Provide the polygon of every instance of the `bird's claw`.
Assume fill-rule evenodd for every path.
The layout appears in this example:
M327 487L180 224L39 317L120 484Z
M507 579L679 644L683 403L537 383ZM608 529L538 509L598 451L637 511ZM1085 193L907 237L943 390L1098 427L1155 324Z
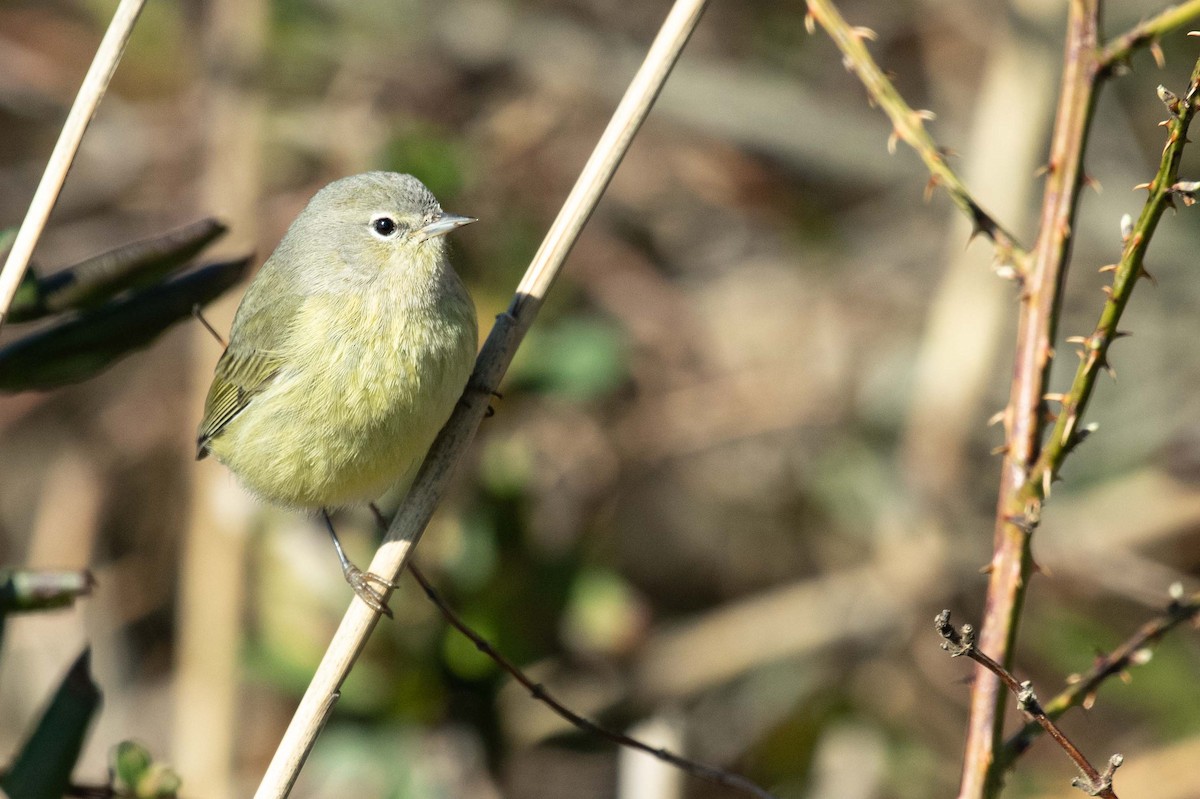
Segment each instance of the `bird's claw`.
M394 619L394 614L386 603L385 592L397 588L396 584L381 577L371 572L364 572L352 565L344 571L346 580L359 598L373 610ZM377 585L382 591L373 587Z

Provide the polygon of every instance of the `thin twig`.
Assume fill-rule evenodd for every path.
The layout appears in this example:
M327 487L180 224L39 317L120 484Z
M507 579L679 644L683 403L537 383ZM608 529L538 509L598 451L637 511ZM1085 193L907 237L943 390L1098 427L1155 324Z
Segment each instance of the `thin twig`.
M449 623L472 642L479 651L491 659L530 692L531 697L544 704L556 714L577 728L621 746L646 753L693 776L721 786L734 788L764 799L775 799L774 795L742 776L684 758L663 748L656 748L627 735L606 729L572 711L561 703L541 684L535 682L463 621L442 599L414 562L410 559L406 568Z
M650 49L521 282L508 312L499 316L479 356L466 391L429 452L401 508L394 517L387 536L368 568L370 572L394 579L399 575L447 486L455 465L468 447L517 348L574 243L603 193L706 6L706 0L676 0ZM255 794L258 799L280 799L288 794L334 704L339 691L379 617L355 597L338 628Z
M1046 716L1054 721L1076 706L1087 705L1102 683L1110 677L1124 672L1131 666L1140 662L1141 653L1180 624L1200 620L1200 591L1185 599L1173 599L1162 615L1142 625L1132 636L1111 652L1098 658L1087 673L1071 681L1070 685L1043 706ZM1034 742L1044 729L1038 722L1032 721L1008 739L997 755L997 769L1006 770Z
M1082 151L1094 110L1099 34L1099 0L1072 0L1068 18L1064 65L1037 238L1023 286L1012 387L1004 419L1007 436L996 515L993 556L979 648L1007 667L1011 667L1013 645L1032 566L1029 541L1040 516L1040 501L1029 501L1021 494L1038 453L1045 422L1043 399L1051 361L1079 193L1083 182ZM994 796L999 788L998 775L992 770L993 752L1001 737L1005 695L996 679L982 669L973 684L960 799Z
M888 150L894 150L896 140L902 140L914 150L925 164L931 176L930 186L941 186L948 192L954 204L968 216L976 232L985 234L992 240L998 262L1012 266L1017 274L1024 274L1028 255L1015 238L976 202L964 184L948 164L943 151L925 129L924 122L933 118L932 112L912 109L903 99L891 81L870 55L862 40L875 37L869 29L849 25L831 0L808 0L807 23L811 29L813 20L823 27L843 54L846 67L856 75L865 87L872 102L881 108L894 125Z
M146 0L121 0L104 36L67 117L57 142L0 274L0 328L4 324L11 304L26 272L30 259L55 204L84 134L110 82Z
M1125 33L1112 39L1101 50L1098 60L1100 68L1106 73L1110 72L1119 64L1127 63L1135 49L1142 46L1149 46L1155 49L1155 59L1161 63L1161 53L1157 51L1158 41L1162 36L1185 25L1200 16L1200 0L1189 0L1176 6L1169 7L1140 23Z
M1038 701L1029 681L1019 682L1010 671L976 647L974 628L967 624L957 631L950 623L950 610L943 610L935 619L935 629L944 640L941 647L953 657L967 656L996 676L1017 698L1019 708L1060 745L1084 775L1083 779L1077 778L1071 783L1089 794L1107 799L1118 799L1112 788L1113 773L1123 763L1123 757L1118 754L1112 756L1107 767L1103 773L1097 770L1045 712Z

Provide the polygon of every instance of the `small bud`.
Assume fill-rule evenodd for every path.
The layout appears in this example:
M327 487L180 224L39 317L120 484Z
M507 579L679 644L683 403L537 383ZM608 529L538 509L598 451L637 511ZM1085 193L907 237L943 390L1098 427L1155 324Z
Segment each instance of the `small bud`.
M1121 237L1123 242L1128 240L1132 236L1134 228L1133 217L1127 213L1121 217L1120 224Z
M1178 115L1180 99L1179 97L1162 85L1159 85L1156 91L1159 98L1164 104L1172 115Z

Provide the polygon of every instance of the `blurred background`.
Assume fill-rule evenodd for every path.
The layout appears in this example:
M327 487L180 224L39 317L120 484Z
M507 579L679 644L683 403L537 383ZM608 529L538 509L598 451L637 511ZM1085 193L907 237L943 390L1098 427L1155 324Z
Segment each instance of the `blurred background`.
M984 596L1002 433L985 422L1006 403L1016 311L1013 286L992 273L991 254L939 192L922 202L927 175L910 150L887 155L888 127L825 36L804 34L802 3L714 2L566 267L415 557L448 601L480 632L583 715L746 776L784 797L892 798L952 796L958 781L971 668L940 651L930 623L940 608L977 623ZM371 168L413 172L453 211L482 220L453 237L454 263L472 290L483 326L501 311L670 5L609 0L196 0L148 4L34 259L43 275L113 247L215 214L231 227L217 254L267 256L310 195L332 179ZM194 462L194 429L220 345L190 320L87 383L0 397L0 565L92 569L99 586L74 609L10 619L0 657L0 763L6 762L85 643L105 701L75 779L102 784L110 748L132 737L179 771L187 798L249 796L351 595L315 520L256 504L216 462ZM1122 326L1136 334L1113 348L1118 383L1103 377L1088 418L1101 427L1070 459L1034 541L1039 565L1021 628L1016 671L1047 697L1166 605L1168 585L1200 586L1200 281L1196 280L1197 209L1166 215L1147 258L1159 286L1140 285ZM572 730L519 690L451 628L408 578L354 673L293 794L297 797L735 797ZM913 106L937 111L931 130L985 208L1031 243L1060 64L1063 2L846 2L842 13L879 34L871 50ZM18 224L115 3L93 0L14 1L0 5L0 229ZM1083 194L1061 336L1089 333L1102 304L1100 267L1119 257L1121 214L1137 214L1163 144L1157 84L1182 92L1198 47L1180 33L1164 40L1165 70L1144 51L1102 93L1085 166L1103 190ZM1183 628L1063 726L1096 762L1122 751L1121 793L1184 798L1200 752L1200 637ZM1070 796L1073 767L1044 739L1017 764L1007 796ZM367 512L343 512L336 521L361 564L377 538ZM1115 35L1162 5L1144 0L1110 5L1105 28ZM207 312L217 329L227 331L240 285ZM1064 344L1053 387L1063 391L1077 361ZM1183 174L1200 177L1194 150Z

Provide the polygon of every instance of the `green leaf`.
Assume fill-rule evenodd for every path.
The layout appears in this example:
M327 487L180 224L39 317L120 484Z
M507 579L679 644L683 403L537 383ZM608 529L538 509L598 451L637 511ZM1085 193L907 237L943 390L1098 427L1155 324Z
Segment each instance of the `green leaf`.
M26 285L30 271L22 288L26 296L18 309L16 303L10 315L11 321L24 321L72 309L80 310L92 307L124 291L150 285L182 267L227 230L226 226L215 219L208 218L171 232L122 246L96 256L42 279L33 278L34 296Z
M177 278L108 302L97 308L17 340L0 349L0 391L11 392L48 389L85 380L136 348L145 346L172 324L190 315L194 307L211 301L235 284L242 276L251 259L247 258L208 265Z
M510 381L539 392L562 395L580 402L608 395L614 391L627 376L626 356L623 335L619 328L600 319L568 318L552 326L534 328L514 361L510 374Z
M138 783L152 764L153 760L148 750L142 744L132 741L123 741L116 746L111 755L112 761L111 770L117 781L124 786L132 786Z
M0 786L11 799L61 799L70 785L70 777L83 745L87 729L101 702L101 695L90 674L90 650L84 650L71 667L30 736L18 752L8 773L0 778Z

